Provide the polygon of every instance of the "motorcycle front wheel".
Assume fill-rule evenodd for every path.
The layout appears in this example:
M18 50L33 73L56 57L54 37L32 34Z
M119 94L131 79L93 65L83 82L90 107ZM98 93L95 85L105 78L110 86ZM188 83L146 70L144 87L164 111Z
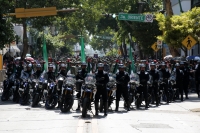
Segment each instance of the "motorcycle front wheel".
M37 106L40 100L40 97L38 93L34 94L32 101L32 105L30 106L34 107Z
M55 96L54 96L47 98L47 99L45 103L45 108L48 109L52 109L57 105L58 101L57 97Z
M83 100L82 113L82 117L86 117L88 104L89 100L88 98L84 98Z
M7 101L9 98L9 91L3 91L1 98L2 101Z
M20 101L19 99L20 105L27 105L29 103L30 95L26 93L21 96L23 97L20 97Z
M68 96L70 97L66 97L61 100L60 104L60 108L61 112L67 112L72 108L74 101L73 96Z

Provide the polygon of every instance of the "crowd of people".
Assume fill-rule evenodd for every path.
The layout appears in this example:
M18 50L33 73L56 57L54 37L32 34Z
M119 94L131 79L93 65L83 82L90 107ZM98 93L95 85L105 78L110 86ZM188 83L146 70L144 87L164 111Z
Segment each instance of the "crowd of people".
M85 62L81 62L80 59L74 58L69 58L65 61L56 61L49 57L48 64L48 71L46 71L47 79L56 81L56 77L60 74L67 78L69 72L75 74L76 81L79 79L84 80L88 73L95 73L97 92L94 99L95 111L95 115L98 115L99 110L98 110L100 95L102 95L104 110L104 114L106 117L108 105L107 100L107 88L106 86L109 81L109 73L116 74L116 87L117 87L115 99L115 111L118 111L120 99L122 95L127 106L126 107L127 111L130 111L129 88L129 83L132 79L133 75L137 75L137 85L136 93L143 94L144 96L145 106L146 110L150 104L155 104L158 106L160 105L160 90L163 90L163 96L162 97L166 103L171 102L170 97L170 90L172 87L179 88L175 95L172 99L175 100L180 99L180 101L184 101L184 99L189 99L188 95L191 85L194 82L196 90L197 96L200 97L199 89L200 79L200 60L185 61L173 60L173 59L162 61L152 60L154 59L132 61L123 59L118 57L104 57L100 58L87 58ZM13 73L16 73L16 78L20 78L24 72L30 76L39 77L43 71L45 62L41 59L37 59L31 62L24 60L13 60L7 63L7 70L6 74L8 79ZM77 86L77 98L80 98L80 89L83 83L77 83L76 88ZM151 99L151 103L148 99L148 94L151 94L155 97ZM80 110L80 105L78 104L77 110ZM17 102L15 98L13 96L13 101ZM134 66L131 65L134 64Z

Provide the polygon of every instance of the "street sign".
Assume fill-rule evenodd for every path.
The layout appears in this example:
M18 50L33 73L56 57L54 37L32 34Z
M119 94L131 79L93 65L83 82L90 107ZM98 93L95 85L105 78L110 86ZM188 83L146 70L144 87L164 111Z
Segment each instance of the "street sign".
M183 45L189 50L198 42L191 36L189 34L182 42Z
M157 42L155 42L151 47L156 53L159 49L157 46Z
M143 22L153 22L153 15L151 14L133 14L123 13L119 13L118 18L120 20L134 21Z

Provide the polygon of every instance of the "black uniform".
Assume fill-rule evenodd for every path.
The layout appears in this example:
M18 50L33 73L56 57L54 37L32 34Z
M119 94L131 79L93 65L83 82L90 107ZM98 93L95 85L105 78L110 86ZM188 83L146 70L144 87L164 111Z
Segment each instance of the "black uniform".
M160 76L160 81L161 79L162 77L162 81L160 82L164 82L166 84L161 84L159 87L160 90L163 90L164 88L164 92L166 96L166 100L168 104L169 102L169 95L168 84L168 80L170 76L170 74L168 70L169 69L161 69L159 70Z
M184 68L180 68L183 72L184 73L183 80L183 89L185 93L185 97L188 98L188 88L190 80L189 76L190 78L190 69L187 67L182 67Z
M106 86L109 81L109 77L107 73L104 71L99 71L95 73L96 83L97 91L95 97L95 108L97 116L98 114L98 104L100 97L100 95L102 95L104 110L105 115L107 111L107 95L108 97L107 93L107 89Z
M183 80L184 76L183 78L184 74L183 71L179 69L176 69L172 71L172 76L174 72L175 76L176 74L176 87L179 88L179 92L181 95L181 101L183 101ZM177 94L177 98L179 98L179 94Z
M196 86L196 92L198 95L199 98L200 96L199 90L200 78L200 66L199 64L195 72L195 76Z
M128 106L128 110L129 109L129 105L128 100L129 102L128 91L128 82L130 81L130 77L128 73L124 71L125 72L120 72L120 71L116 73L117 88L116 95L116 111L118 111L119 103L121 95L123 94L124 99Z
M35 78L39 78L42 73L42 71L41 70L37 70L33 75Z
M58 76L61 75L65 77L67 77L67 73L66 70L61 70L58 72Z
M76 80L80 80L78 79L83 80L84 80L87 75L87 71L84 69L80 70L79 70L76 76ZM83 82L77 82L76 85L76 91L78 92L76 96L78 97L76 98L80 98L80 94L82 83ZM77 110L80 110L80 106L78 102L78 106Z
M147 96L148 92L147 87L147 83L149 80L149 73L144 71L145 72L140 71L136 73L139 75L140 84L143 86L139 86L137 89L137 92L140 93L140 96L142 96L141 93L143 92L145 101L145 106L147 109L148 105L148 94Z
M158 70L150 70L149 73L152 77L153 79L153 83L151 87L149 87L150 94L154 93L153 94L154 97L153 100L156 100L156 105L160 104L158 102L158 86L159 74ZM154 101L151 102L154 103Z
M51 82L52 80L55 81L55 76L54 72L49 71L45 73L45 80L46 78L48 82Z

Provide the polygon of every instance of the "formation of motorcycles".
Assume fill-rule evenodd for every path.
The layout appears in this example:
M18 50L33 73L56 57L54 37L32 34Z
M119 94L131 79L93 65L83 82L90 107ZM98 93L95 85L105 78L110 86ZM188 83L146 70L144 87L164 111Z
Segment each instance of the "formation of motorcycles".
M83 80L76 80L75 75L68 73L66 77L61 75L56 75L56 81L52 80L46 80L46 73L44 70L38 78L33 76L29 76L25 71L22 71L20 77L21 78L16 78L16 73L13 73L9 78L4 81L3 92L1 98L2 101L6 101L13 98L13 101L18 102L22 105L26 105L31 104L32 107L36 107L41 101L45 104L46 109L54 109L59 102L59 107L62 112L68 112L72 107L74 103L74 100L78 100L79 105L83 108L81 109L82 113L82 116L85 117L88 111L91 111L91 106L93 105L96 91L97 91L95 83L96 83L95 74L91 72L87 74L86 78ZM153 104L155 100L158 107L162 101L168 102L172 102L176 100L179 94L179 88L176 88L176 76L171 74L170 79L164 80L166 79L162 79L162 74L160 74L160 78L156 83L156 86L154 81L153 83L153 79L149 74L149 79L147 83L148 88L155 88L153 89L148 89L147 94L148 105ZM129 103L123 102L126 109L128 103L130 107L134 102L136 108L140 108L145 98L143 91L138 91L138 88L143 85L138 74L132 72L130 75L130 81L128 85L128 91ZM108 98L108 108L111 108L111 104L113 103L116 98L117 82L115 73L109 73L109 83L107 84ZM80 98L75 95L77 90L76 85L77 83L82 83ZM99 107L100 111L103 111L103 102L101 99ZM159 87L165 84L169 84L168 88L166 93L165 88Z

